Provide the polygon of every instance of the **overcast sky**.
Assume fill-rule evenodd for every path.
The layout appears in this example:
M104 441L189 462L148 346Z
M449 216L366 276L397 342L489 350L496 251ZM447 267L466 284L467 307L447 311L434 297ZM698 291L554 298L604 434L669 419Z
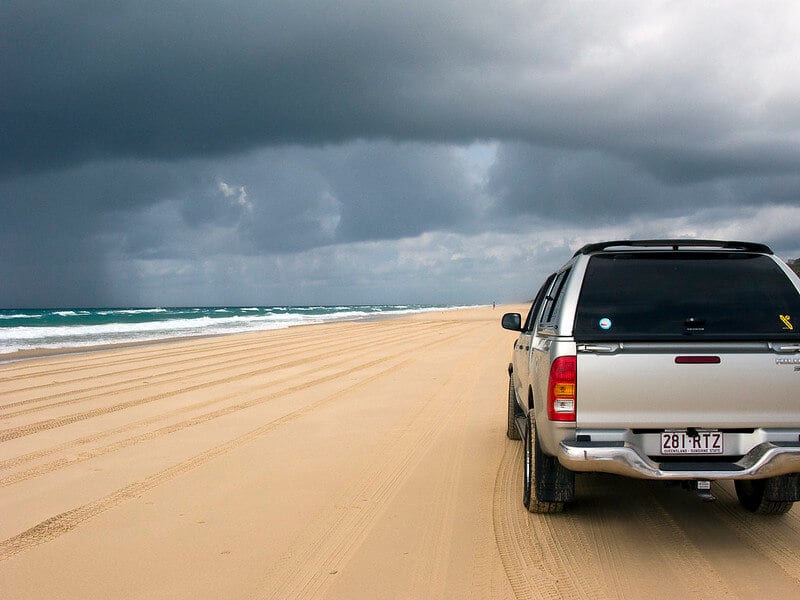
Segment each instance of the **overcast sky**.
M609 238L694 236L767 242L784 259L800 257L800 6L792 1L648 2L484 1L190 1L156 0L50 2L5 0L0 6L0 307L505 302L530 298L544 276L582 244Z

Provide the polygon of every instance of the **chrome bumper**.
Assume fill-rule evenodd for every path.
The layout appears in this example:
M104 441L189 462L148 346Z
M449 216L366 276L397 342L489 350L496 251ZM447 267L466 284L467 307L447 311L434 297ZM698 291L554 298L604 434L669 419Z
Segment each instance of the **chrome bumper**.
M560 442L558 460L565 467L576 472L602 472L637 478L677 480L696 479L716 480L721 479L758 479L800 472L800 442L764 442L757 445L737 462L704 462L700 456L695 460L659 463L642 454L638 449L626 442L583 442L567 440Z

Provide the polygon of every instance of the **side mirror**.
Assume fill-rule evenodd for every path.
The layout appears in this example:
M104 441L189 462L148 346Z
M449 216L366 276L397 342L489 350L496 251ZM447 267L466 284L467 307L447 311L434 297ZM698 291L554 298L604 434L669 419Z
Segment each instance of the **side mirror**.
M509 330L518 332L522 330L521 319L521 315L518 313L507 313L503 315L501 323L503 328Z

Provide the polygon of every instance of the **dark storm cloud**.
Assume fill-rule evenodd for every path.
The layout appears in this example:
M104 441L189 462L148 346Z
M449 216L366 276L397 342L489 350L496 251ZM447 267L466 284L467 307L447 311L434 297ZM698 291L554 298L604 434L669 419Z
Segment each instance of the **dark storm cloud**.
M362 143L349 148L329 169L331 195L341 204L341 217L336 238L340 241L354 241L392 239L416 236L426 231L453 228L473 221L476 210L464 181L460 166L455 161L451 151L447 147L412 144L393 145L384 143L367 145Z
M763 172L769 173L772 168L780 170L778 165L759 160L750 162L749 166L731 170L733 176L711 176L716 167L704 164L706 175L702 180L686 177L664 181L637 159L623 159L594 150L572 151L521 144L503 144L490 174L488 188L497 201L499 214L529 214L552 221L587 225L619 222L631 216L654 217L674 216L708 207L756 206L770 204L797 204L800 193L800 177L795 174L778 173L774 175L759 173L756 165L763 162Z
M54 307L87 305L90 298L92 304L100 306L110 305L119 300L109 287L111 278L103 271L104 263L96 258L106 253L107 247L93 238L82 239L57 234L53 237L33 238L26 234L0 234L0 255L2 259L0 266L0 277L3 283L0 292L0 307L18 307L35 306Z
M98 158L125 157L168 159L231 153L263 146L291 143L337 143L358 137L450 141L512 138L576 149L590 147L625 157L637 156L648 170L666 179L703 178L705 173L721 175L743 168L776 170L798 167L796 135L776 144L774 129L797 132L800 115L792 102L793 46L779 16L787 7L777 3L769 22L754 22L745 3L728 6L725 11L694 5L527 3L399 3L299 1L282 3L240 2L235 3L203 2L83 2L46 5L29 1L4 3L0 24L0 132L0 169L26 171Z
M538 216L550 221L586 224L617 222L624 214L641 213L662 214L685 208L688 199L679 206L664 206L667 194L662 185L646 172L625 161L594 151L568 152L558 149L537 147L523 144L509 144L501 147L498 158L492 169L489 186L497 198L500 211L507 214L526 214Z
M79 232L112 212L143 208L175 194L186 187L188 174L180 172L165 164L140 161L114 161L39 173L34 175L10 177L0 181L0 197L3 201L3 211L7 219L0 221L0 231L7 227L43 225L69 229Z
M0 279L0 305L71 303L194 302L196 297L223 299L240 285L242 302L274 293L296 302L302 288L316 302L343 290L359 290L361 301L393 299L368 292L380 273L387 290L470 290L476 299L482 286L515 286L514 270L543 271L556 254L601 236L678 235L754 237L798 254L800 203L800 37L800 11L789 2L705 4L698 3L444 2L189 2L86 1L69 3L3 2L0 11Z
M450 15L443 9L394 8L367 2L342 5L319 2L263 3L171 2L142 3L86 2L45 7L32 2L5 4L0 29L3 80L1 129L4 141L0 151L5 169L30 169L106 156L128 156L170 158L237 151L268 143L337 141L360 136L414 137L429 127L436 136L464 135L447 131L450 125L435 125L436 104L414 115L408 103L420 97L420 86L429 84L443 66L439 57L459 50L459 24L447 25Z
M154 229L133 233L131 228L139 212L174 194L185 185L179 174L160 164L121 161L117 163L102 163L0 180L0 278L3 282L0 304L14 306L75 306L87 303L89 297L93 305L108 305L119 301L113 289L114 273L109 273L107 257L126 244L127 237L150 234Z
M242 251L251 253L302 250L328 244L411 237L430 230L456 228L473 222L479 211L464 180L463 168L449 147L415 144L369 143L359 142L332 148L303 148L298 146L264 150L230 160L188 161L182 168L195 176L193 191L184 190L180 205L180 215L186 225L199 231L210 228L232 228Z
M187 240L176 235L176 228L186 228L187 235L202 239L206 232L227 230L242 252L281 251L304 249L326 244L398 238L417 235L430 229L453 227L473 221L478 210L464 181L463 167L448 146L382 143L356 143L330 148L281 147L233 157L165 162L125 160L100 162L0 180L0 197L4 200L0 232L50 232L47 238L62 237L66 240L101 235L116 239L126 251L138 256L143 252L168 257L185 254L177 248Z

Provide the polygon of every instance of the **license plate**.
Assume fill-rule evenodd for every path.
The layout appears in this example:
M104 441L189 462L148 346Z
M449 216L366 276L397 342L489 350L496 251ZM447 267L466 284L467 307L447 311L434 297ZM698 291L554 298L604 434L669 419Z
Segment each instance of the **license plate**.
M723 454L724 449L723 444L723 432L698 430L696 436L691 436L685 431L669 431L661 433L661 455L696 455Z

